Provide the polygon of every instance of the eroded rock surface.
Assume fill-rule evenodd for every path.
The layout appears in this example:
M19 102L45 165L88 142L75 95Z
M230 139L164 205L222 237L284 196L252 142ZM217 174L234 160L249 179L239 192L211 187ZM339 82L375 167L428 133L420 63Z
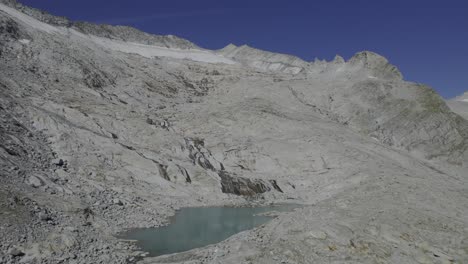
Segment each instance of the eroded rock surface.
M179 254L142 260L142 263L418 263L467 263L468 211L467 144L468 122L429 87L405 81L398 69L382 56L368 51L359 53L347 61L338 55L332 62L321 61L307 62L292 56L271 53L244 46L230 46L220 51L204 50L186 40L168 36L154 36L129 28L76 23L19 4L12 0L0 0L0 263L124 263L140 261L142 254L129 242L117 240L114 235L126 228L164 225L177 208L190 206L235 205L290 202L307 205L290 213L283 213L263 227L239 234L221 243Z

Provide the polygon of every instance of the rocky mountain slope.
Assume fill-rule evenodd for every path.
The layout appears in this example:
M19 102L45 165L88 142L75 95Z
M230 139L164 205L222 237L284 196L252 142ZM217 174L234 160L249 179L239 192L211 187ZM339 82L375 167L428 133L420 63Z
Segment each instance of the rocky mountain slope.
M131 243L118 240L113 236L124 228L159 226L178 208L188 206L229 205L293 202L307 205L290 213L285 213L261 228L239 234L219 244L174 255L143 259L143 263L461 263L468 262L468 142L468 121L450 110L442 98L427 86L404 81L401 73L383 57L371 52L360 52L347 61L338 56L331 62L306 62L296 57L230 45L219 51L204 50L186 40L171 36L153 36L130 28L76 23L29 8L10 0L1 0L0 5L0 241L0 263L126 263L141 260Z

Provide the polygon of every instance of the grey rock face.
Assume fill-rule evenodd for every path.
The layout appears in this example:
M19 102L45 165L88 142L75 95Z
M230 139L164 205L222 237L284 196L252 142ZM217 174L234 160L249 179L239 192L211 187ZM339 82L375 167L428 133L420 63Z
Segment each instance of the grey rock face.
M331 103L332 111L336 113L340 121L349 125L355 130L369 135L389 145L403 148L411 151L420 152L426 158L446 157L455 164L461 164L467 160L467 123L460 119L450 111L441 97L428 87L409 83L397 84L401 89L405 89L405 95L400 95L401 91L397 90L392 83L388 83L371 79L355 83L340 95L335 95Z
M17 23L13 20L4 17L0 20L0 32L2 36L2 42L7 41L11 39L13 39L17 40L19 37L19 31Z

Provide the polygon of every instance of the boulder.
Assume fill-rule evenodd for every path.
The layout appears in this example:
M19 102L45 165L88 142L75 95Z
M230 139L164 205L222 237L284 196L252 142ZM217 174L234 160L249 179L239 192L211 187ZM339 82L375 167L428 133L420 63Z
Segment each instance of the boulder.
M64 164L64 163L63 159L57 158L52 160L52 164L58 166L63 166Z
M112 200L113 204L121 206L123 205L123 202L119 199L114 199Z
M44 185L44 184L43 180L38 177L34 175L30 176L27 180L27 184L35 188L38 188Z
M8 250L8 254L14 257L23 256L24 254L24 252L16 247L12 247Z
M44 212L40 212L38 215L39 219L43 221L47 221L51 220L50 214L49 216L48 214Z

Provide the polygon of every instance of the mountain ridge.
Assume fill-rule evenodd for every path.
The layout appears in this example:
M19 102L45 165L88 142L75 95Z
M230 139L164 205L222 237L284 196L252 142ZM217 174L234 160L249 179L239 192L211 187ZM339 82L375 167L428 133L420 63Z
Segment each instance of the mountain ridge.
M1 0L0 2L17 10L33 17L45 23L57 26L75 29L82 33L107 38L133 42L149 45L155 45L169 48L194 49L202 49L195 44L185 39L171 35L165 35L150 34L128 26L97 24L81 21L76 23L65 17L56 16L40 10L23 5L16 0ZM239 60L243 60L248 59L249 54L254 53L269 57L276 57L278 62L291 64L289 70L296 74L311 63L293 55L277 53L254 48L244 45L238 47L232 44L229 44L216 52L223 54L228 53L227 48L229 48L229 53L241 53ZM352 56L351 61L362 61L366 67L376 63L377 58L384 65L389 63L386 58L371 51L361 51ZM337 55L334 59L341 58L340 62L344 62L341 56ZM400 74L397 68L398 75ZM248 54L241 54L246 52Z
M118 26L102 24L95 24L83 21L75 22L65 17L56 16L40 10L23 5L16 0L1 0L0 2L21 12L37 19L42 22L56 26L75 29L84 34L91 34L96 36L134 42L149 45L153 45L170 48L177 48L186 49L199 48L197 45L187 40L171 35L166 35L166 36L150 34L128 26Z

